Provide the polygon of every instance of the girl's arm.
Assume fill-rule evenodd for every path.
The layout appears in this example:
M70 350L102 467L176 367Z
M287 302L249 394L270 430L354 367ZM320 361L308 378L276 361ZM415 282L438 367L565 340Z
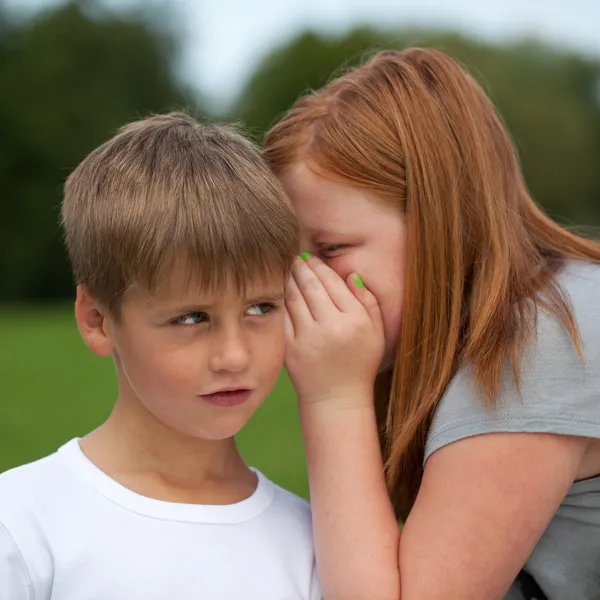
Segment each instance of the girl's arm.
M425 598L429 600L501 600L533 550L571 486L588 445L585 438L537 433L491 433L457 441L436 451L427 461L421 487L414 507L404 527L400 551L400 567L402 575L402 600Z
M310 258L309 266L298 260L286 293L286 306L289 314L286 366L298 395L300 415L306 450L313 517L317 564L325 599L398 600L400 589L398 554L399 530L388 496L384 478L373 403L373 385L383 353L383 329L380 312L374 296L349 278L349 287L335 273L319 260Z
M300 412L305 441L313 517L313 524L318 571L325 600L397 600L400 596L400 584L398 554L400 532L388 496L382 470L382 463L376 431L375 416L372 407L359 406L342 410L317 405L301 407Z
M428 460L418 498L402 532L401 540L384 484L371 392L374 380L373 356L380 360L381 323L373 296L367 292L341 280L322 262L310 258L309 265L296 263L286 302L289 314L287 367L299 397L301 420L306 445L318 567L325 600L369 599L420 600L501 600L543 533L573 481L587 446L586 439L548 434L518 433L485 434L459 441L439 449ZM345 295L351 290L360 300L361 308Z

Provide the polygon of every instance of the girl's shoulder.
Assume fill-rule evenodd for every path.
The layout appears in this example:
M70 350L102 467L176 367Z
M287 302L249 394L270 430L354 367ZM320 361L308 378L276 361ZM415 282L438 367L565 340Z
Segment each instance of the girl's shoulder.
M575 316L580 319L584 317L591 317L597 320L600 318L600 264L573 261L566 264L557 276L560 283L569 296L575 311Z
M520 382L517 387L509 363L503 375L502 390L495 407L488 407L474 383L472 369L467 365L460 369L449 385L435 412L426 443L425 460L437 449L459 439L492 432L542 432L600 438L600 317L600 265L574 261L566 264L557 275L559 283L570 301L583 344L583 356L579 355L568 332L555 317L540 309L538 313L536 332L524 353L521 364Z

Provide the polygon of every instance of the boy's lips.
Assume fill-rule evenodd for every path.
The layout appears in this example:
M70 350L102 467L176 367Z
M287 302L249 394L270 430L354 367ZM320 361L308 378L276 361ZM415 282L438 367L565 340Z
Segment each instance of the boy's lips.
M251 388L222 388L222 389L198 396L204 401L214 406L223 407L230 407L237 406L245 402L249 399L252 392Z

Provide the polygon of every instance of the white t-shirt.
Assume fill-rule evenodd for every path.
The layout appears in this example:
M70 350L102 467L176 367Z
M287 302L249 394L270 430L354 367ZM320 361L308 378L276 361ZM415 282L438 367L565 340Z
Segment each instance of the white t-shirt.
M309 507L306 501L277 486L258 472L258 487L249 499L230 505L203 505L171 503L142 496L115 482L87 459L75 438L46 458L11 470L0 475L0 600L312 600L321 600L316 574Z

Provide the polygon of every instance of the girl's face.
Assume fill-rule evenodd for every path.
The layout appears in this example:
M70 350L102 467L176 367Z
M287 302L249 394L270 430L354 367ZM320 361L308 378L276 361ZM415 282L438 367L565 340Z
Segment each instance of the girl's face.
M301 250L309 252L319 257L344 279L352 272L358 273L368 289L376 296L382 312L385 334L385 351L382 368L387 368L393 363L400 336L405 280L406 231L404 221L399 209L390 206L364 190L321 177L308 168L304 163L300 163L282 177L282 182L293 204L300 226Z

